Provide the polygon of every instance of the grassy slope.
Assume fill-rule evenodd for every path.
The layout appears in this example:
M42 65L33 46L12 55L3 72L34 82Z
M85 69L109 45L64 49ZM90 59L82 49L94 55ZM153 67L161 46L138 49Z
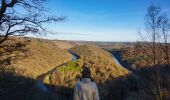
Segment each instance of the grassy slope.
M14 66L12 67L17 68L24 70L24 73L31 74L33 75L31 76L35 78L36 76L44 73L63 63L67 62L71 60L71 54L70 54L65 50L63 50L57 47L52 41L39 39L31 39L31 41L27 42L26 47L20 48L25 50L24 52L20 51L13 51L8 54L8 56L14 55L19 57L14 61L12 62L10 66ZM24 39L14 38L5 43L7 43L7 44L11 43L27 41ZM21 58L19 55L25 55L25 56Z

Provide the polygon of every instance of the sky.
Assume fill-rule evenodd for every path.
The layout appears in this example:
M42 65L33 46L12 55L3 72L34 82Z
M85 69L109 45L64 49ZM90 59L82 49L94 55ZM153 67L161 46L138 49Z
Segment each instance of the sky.
M125 41L137 41L140 39L138 33L138 31L144 27L146 11L147 7L152 3L154 3L159 4L162 8L164 10L168 12L170 12L170 0L48 0L47 4L45 6L50 9L49 10L50 14L53 14L59 16L66 16L66 20L62 22L51 24L46 25L49 30L57 34L53 35L51 34L47 34L47 36L42 36L42 38L52 39L69 40L74 40L95 41L118 41L116 42Z

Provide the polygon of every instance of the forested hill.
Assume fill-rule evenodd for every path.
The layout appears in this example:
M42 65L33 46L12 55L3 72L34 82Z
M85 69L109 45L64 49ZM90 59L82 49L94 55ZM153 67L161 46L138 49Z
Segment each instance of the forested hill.
M29 74L34 78L38 75L39 75L63 63L70 61L72 58L70 53L57 47L53 42L49 40L40 39L26 38L28 39L22 38L11 37L2 45L5 45L3 49L0 50L0 51L5 53L0 58L1 62L3 59L3 63L1 63L1 65L5 65L5 68L12 68L17 70L15 71L21 71L18 73L23 74Z

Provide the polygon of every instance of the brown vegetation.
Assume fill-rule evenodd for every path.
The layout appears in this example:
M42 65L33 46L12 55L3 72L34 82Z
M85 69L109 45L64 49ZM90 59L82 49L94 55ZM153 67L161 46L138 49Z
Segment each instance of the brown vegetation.
M19 69L24 70L24 73L28 73L33 75L31 76L35 78L36 76L41 74L63 63L67 62L71 60L71 55L66 51L59 48L53 44L53 42L47 40L35 39L29 39L17 38L11 37L10 39L5 42L7 43L2 44L1 53L3 53L3 55L1 55L1 62L3 62L2 64L3 66L5 62L6 63L5 67L9 66L11 68Z
M110 78L114 78L128 74L128 71L124 68L123 67L116 64L113 59L114 59L110 53L96 46L92 45L80 45L82 46L77 46L71 49L72 52L80 56L79 60L78 61L81 66L84 63L90 64L89 65L92 71L92 77L96 82L101 83L109 79Z
M151 49L149 45L148 44L150 43L141 43L139 42L137 43L133 46L125 48L122 49L122 55L123 59L127 61L132 64L133 63L136 68L140 68L148 66L149 68L149 66L153 66L153 62L152 58L153 60L152 55L153 57L152 47ZM161 48L162 46L161 45L163 44L159 43L158 43L154 46L156 47L155 50L155 56L156 54L155 60L156 64L167 64L167 63L166 59L167 61L166 55L167 57L166 52L165 54L162 48ZM168 49L168 54L170 57L170 51L169 51L170 49ZM168 44L168 48L170 48L170 44Z

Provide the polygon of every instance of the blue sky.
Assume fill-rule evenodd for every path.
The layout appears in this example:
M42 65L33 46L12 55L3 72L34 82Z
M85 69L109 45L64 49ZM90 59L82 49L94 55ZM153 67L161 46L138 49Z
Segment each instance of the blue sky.
M157 4L158 3L161 5L162 9L167 10L165 11L170 12L170 0L49 0L49 1L46 5L46 7L50 9L50 13L53 14L60 16L67 16L67 18L64 22L53 24L48 25L47 27L52 31L59 34L53 35L48 34L45 38L52 39L72 40L76 40L97 41L135 41L139 40L138 32L137 31L141 28L143 28L144 21L147 7L153 2Z

